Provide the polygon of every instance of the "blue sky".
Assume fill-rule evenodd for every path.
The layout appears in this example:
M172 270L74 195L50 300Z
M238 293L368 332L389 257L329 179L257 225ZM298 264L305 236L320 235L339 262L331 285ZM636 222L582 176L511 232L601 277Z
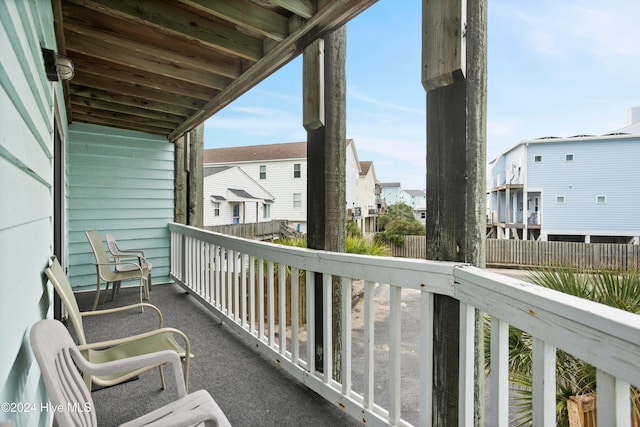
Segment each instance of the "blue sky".
M547 136L598 135L626 126L628 107L640 105L640 0L535 0L488 0L488 64L487 161L522 140ZM354 139L360 160L373 160L378 180L382 182L400 182L403 189L424 189L426 169L426 96L420 80L421 42L421 0L381 0L347 25L347 137ZM205 148L305 141L307 135L302 125L302 60L298 58L205 122Z

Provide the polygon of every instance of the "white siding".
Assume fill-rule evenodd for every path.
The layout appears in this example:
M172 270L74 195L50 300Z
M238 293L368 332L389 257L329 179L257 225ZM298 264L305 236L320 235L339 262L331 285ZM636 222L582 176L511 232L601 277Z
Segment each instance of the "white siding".
M88 286L95 290L96 279L93 255L84 231L94 229L98 230L104 242L105 233L112 233L121 247L143 249L152 263L152 283L168 282L170 246L168 224L174 218L174 162L173 145L164 137L100 126L80 124L73 124L69 131L68 173L69 260L69 278L74 287Z
M359 191L358 201L363 210L363 215L368 216L369 209L376 209L377 205L376 206L375 184L376 182L374 168L372 163L367 174L359 177L358 187Z
M267 222L273 220L272 215L266 218L264 216L263 200L273 200L274 196L269 193L256 182L249 177L239 167L230 167L230 168L204 178L203 196L204 195L203 209L204 225L208 226L233 224L233 204L240 203L240 224L244 223ZM238 202L234 201L235 196L229 192L229 189L240 189L245 191L252 196L261 200L250 200L243 202ZM214 207L214 202L211 197L214 195L223 197L227 200L219 200L220 208L220 212L219 216L215 216Z
M524 222L533 211L533 199L539 197L540 210L537 219L541 221L541 233L543 237L552 234L582 236L623 236L632 237L640 235L640 169L637 164L640 153L640 136L626 135L607 135L599 137L583 137L548 139L525 141L504 153L495 161L491 171L493 186L507 183L522 184L523 190L511 189L511 201L505 200L503 190L496 198L492 192L491 211L497 211L498 201L500 205L499 220L506 221L505 212L508 201L511 214L510 222ZM606 196L606 203L597 203L597 196ZM555 200L561 196L565 202L559 205Z
M0 211L0 402L29 402L39 407L46 399L40 380L40 372L30 350L28 336L30 326L38 320L50 316L50 288L45 285L42 272L53 249L53 220L52 179L54 91L61 91L60 85L46 81L40 46L55 49L52 22L51 5L47 1L29 2L8 0L0 2L0 194L2 198ZM0 420L9 419L16 425L45 425L49 414L38 411L26 411L18 413L0 412Z
M360 173L360 167L354 143L352 140L346 147L345 185L346 205L347 209L357 206L361 206L358 199L358 181Z
M600 139L587 139L579 141L563 141L546 144L530 144L527 183L543 189L544 220L543 224L544 232L551 234L623 235L636 236L640 234L640 172L637 161L640 157L640 137L604 137ZM606 195L606 204L600 205L595 202L598 195ZM564 196L566 202L562 205L555 204L556 196ZM536 155L543 155L543 163L534 163L532 159ZM565 155L569 153L574 154L574 160L567 163Z
M270 160L251 162L238 162L233 164L240 167L248 176L254 180L274 197L275 202L271 209L271 220L288 220L290 225L294 227L299 224L302 231L306 231L307 205L307 191L306 187L307 179L307 159ZM302 198L300 207L294 209L294 193L300 193ZM294 167L297 163L301 164L301 178L294 178ZM266 165L266 179L260 179L260 165Z

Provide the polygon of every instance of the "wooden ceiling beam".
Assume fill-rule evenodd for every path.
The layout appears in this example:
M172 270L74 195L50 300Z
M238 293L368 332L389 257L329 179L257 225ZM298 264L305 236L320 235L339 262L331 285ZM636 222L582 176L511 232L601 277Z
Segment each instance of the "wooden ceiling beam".
M118 63L114 63L83 56L76 56L73 60L76 68L81 75L91 75L101 77L107 77L117 81L123 82L142 87L155 89L184 96L207 100L219 93L219 89L204 86L186 82L157 74L148 72L142 73L137 70Z
M168 62L185 67L193 67L228 78L237 78L242 72L242 60L219 51L214 51L198 44L174 37L158 31L151 31L143 26L133 25L129 22L110 16L106 16L85 8L78 6L73 9L73 16L65 16L65 28L80 36L85 36L93 39L102 40L116 46L127 47L132 55L140 53L163 58Z
M178 106L197 109L201 107L207 101L204 99L185 96L180 96L176 94L150 88L141 87L136 85L119 81L114 81L112 78L79 73L74 77L72 85L88 86L97 89L129 96L140 97L148 100L174 104Z
M273 0L272 2L277 5L305 19L309 19L317 12L316 3L312 0Z
M70 0L76 3L105 14L114 16L130 21L132 25L145 25L153 27L158 30L213 47L229 54L253 61L259 60L262 55L262 41L258 38L242 33L231 27L216 23L201 16L183 9L173 6L171 2L164 3L153 1L135 0Z
M278 42L284 40L288 34L288 18L284 16L246 0L217 0L214 5L210 0L183 0L183 2L199 10L201 10L256 33L269 38Z
M172 128L171 123L160 120L156 120L138 115L130 115L108 110L95 109L79 106L77 106L75 110L76 113L82 116L89 116L108 120L126 121L132 124L139 123L145 126L151 126L158 129L163 129L169 132Z
M102 100L123 105L127 105L132 107L148 109L154 111L162 112L187 117L195 113L198 110L194 108L187 108L176 105L172 103L168 103L146 100L138 97L108 92L104 90L89 88L78 85L71 85L70 90L71 96L76 96L98 100Z
M86 97L78 96L74 96L71 104L75 106L100 110L116 112L131 116L138 116L156 120L161 120L176 125L182 122L185 117L180 115L147 109L139 108L113 102L98 100Z
M183 67L167 61L161 56L149 55L145 53L131 51L125 47L114 45L97 38L91 38L74 35L69 31L67 35L67 48L70 56L73 60L73 53L80 53L85 56L97 58L108 62L124 64L140 71L153 73L179 79L191 83L207 87L219 89L226 87L230 83L230 79L203 70Z
M123 120L117 120L96 116L91 116L84 114L74 115L74 121L113 127L131 130L153 134L166 136L167 132L165 129L141 124L135 121L134 122Z

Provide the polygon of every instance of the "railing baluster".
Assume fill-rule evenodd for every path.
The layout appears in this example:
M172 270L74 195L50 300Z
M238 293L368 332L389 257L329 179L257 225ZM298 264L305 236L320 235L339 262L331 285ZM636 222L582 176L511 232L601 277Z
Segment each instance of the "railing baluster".
M596 401L597 409L597 425L602 426L631 427L631 408L630 387L629 383L614 377L598 369L596 373L597 397Z
M290 275L291 279L290 281L291 291L291 335L292 351L291 358L293 364L298 364L299 356L299 328L300 324L299 319L300 315L299 310L299 268L291 267Z
M374 300L375 284L370 281L364 281L364 299L363 303L364 307L363 322L364 335L363 339L364 349L364 399L363 404L366 409L372 409L374 400L374 370L375 366L374 361L375 351L374 328L374 313L375 315Z
M307 368L310 373L314 374L316 369L315 362L315 340L316 342L315 333L315 273L307 269L305 273L306 289L306 320L307 342Z
M401 287L389 285L390 302L389 304L390 316L389 339L389 397L390 401L389 412L389 420L392 425L397 425L400 419L401 398L400 400L401 385Z
M215 255L215 282L214 286L215 294L215 302L214 306L221 311L221 298L222 276L222 247L216 244Z
M460 345L459 368L459 384L460 398L459 407L459 426L473 426L474 420L474 363L475 311L474 307L468 304L460 303Z
M232 250L227 250L227 277L225 289L226 291L226 307L228 316L233 319L234 316L233 311L233 299L234 269L234 262L235 252Z
M351 381L351 372L352 350L351 352L352 323L351 319L352 279L345 277L341 277L342 287L341 291L342 293L341 297L342 305L341 309L342 313L342 329L341 333L342 337L342 347L341 351L342 363L342 370L341 374L342 382L342 392L345 396L349 396L352 388Z
M420 333L420 360L425 361L420 366L420 394L422 398L420 400L420 426L425 427L429 427L432 425L433 399L432 393L433 385L433 314L434 298L432 293L423 291L420 298L420 317L422 327Z
M258 338L262 341L265 335L265 304L264 285L265 287L264 278L264 259L258 259L258 286L257 284L258 292L258 296L257 300L258 308Z
M499 427L508 427L509 391L508 365L509 347L509 325L497 318L491 318L491 371L489 379L489 395L491 399L490 416L491 425Z
M234 305L233 306L234 315L233 318L237 321L239 321L240 313L240 309L239 305L240 303L240 299L241 259L241 253L235 252L233 260L233 281L234 285L233 290L234 290L233 297L234 295L233 301Z
M287 321L286 314L286 306L287 302L286 293L286 266L283 264L278 264L278 318L279 340L279 351L281 355L286 355L286 325Z
M268 261L267 266L267 315L268 325L267 329L268 339L268 346L273 347L275 339L275 319L274 296L274 264L272 261Z
M226 305L226 290L227 276L226 272L228 271L228 250L222 246L220 249L221 266L220 279L220 289L219 304L219 308L222 313L225 313Z
M255 309L256 311L255 290L256 283L255 276L255 266L256 258L250 254L249 259L249 311L249 330L252 335L255 334L256 328L255 321L256 323Z
M323 305L324 309L323 324L323 360L324 362L323 367L324 379L325 383L330 384L332 380L333 375L332 371L333 367L332 323L332 276L329 274L323 274Z
M247 255L243 253L241 256L241 318L241 325L246 328L248 320L247 311Z
M533 376L532 380L533 390L533 427L548 427L555 426L556 422L555 405L556 407L556 375L555 370L556 360L555 355L556 351L555 347L535 337L533 339Z
M207 298L208 302L213 304L214 302L215 265L215 244L209 244L208 249L207 264L208 262L208 277Z

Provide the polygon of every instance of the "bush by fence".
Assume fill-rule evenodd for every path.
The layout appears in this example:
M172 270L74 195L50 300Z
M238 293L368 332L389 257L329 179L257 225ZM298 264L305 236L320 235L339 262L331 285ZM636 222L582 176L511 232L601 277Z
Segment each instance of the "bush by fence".
M509 266L513 265L530 267L541 266L567 266L583 269L617 269L628 270L640 268L640 245L622 244L587 243L534 241L487 239L486 258L487 265ZM392 256L424 259L426 252L426 236L405 236L403 247L391 247Z

